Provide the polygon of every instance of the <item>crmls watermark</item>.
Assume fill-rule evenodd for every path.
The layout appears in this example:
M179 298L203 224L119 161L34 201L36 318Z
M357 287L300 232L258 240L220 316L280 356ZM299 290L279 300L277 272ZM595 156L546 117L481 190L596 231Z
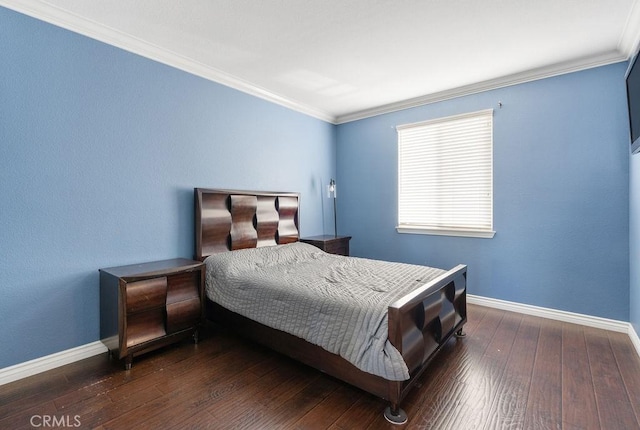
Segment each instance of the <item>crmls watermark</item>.
M30 420L31 427L42 428L51 428L53 427L58 428L62 427L63 428L67 427L72 428L81 426L80 415L69 416L71 415L62 415L58 416L54 415L33 415Z

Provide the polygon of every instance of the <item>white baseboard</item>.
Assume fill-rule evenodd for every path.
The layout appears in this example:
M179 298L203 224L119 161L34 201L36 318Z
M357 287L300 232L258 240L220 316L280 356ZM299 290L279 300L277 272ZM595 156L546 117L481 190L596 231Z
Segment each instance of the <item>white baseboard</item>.
M102 342L97 341L88 344L63 351L8 367L0 369L0 386L24 378L52 369L84 359L106 352L107 348Z
M471 295L467 295L467 302L473 304L529 315L570 323L628 334L633 345L639 357L640 355L640 340L631 323L598 317L530 305L523 304L485 297Z
M467 295L467 303L474 304L524 314L597 328L618 332L627 333L639 356L640 356L640 338L630 323L614 320L529 305L472 295ZM98 341L92 343L8 367L0 369L0 386L30 376L106 352L107 348L102 342Z
M640 339L637 333L631 324L630 323L629 336L634 346L639 356L640 354Z
M485 297L471 295L467 295L467 299L468 303L529 315L571 323L618 332L628 333L630 324L626 322L564 311L523 304Z

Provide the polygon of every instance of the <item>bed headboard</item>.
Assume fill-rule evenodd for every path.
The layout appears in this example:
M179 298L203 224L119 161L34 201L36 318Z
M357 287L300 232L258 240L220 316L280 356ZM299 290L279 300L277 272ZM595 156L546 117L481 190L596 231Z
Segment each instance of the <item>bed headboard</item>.
M299 239L299 193L207 189L195 188L195 233L196 259L203 260L212 254L234 250L295 242Z

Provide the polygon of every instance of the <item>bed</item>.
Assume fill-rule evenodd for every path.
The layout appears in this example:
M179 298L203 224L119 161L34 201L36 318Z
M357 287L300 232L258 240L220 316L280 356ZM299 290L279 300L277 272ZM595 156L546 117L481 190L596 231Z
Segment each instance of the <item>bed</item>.
M450 270L332 255L299 241L299 194L195 188L195 230L196 258L206 262L207 293L206 310L208 319L228 326L242 335L388 401L385 418L396 425L406 422L407 416L400 406L403 399L445 343L453 336L462 337L466 316L466 266L459 265Z

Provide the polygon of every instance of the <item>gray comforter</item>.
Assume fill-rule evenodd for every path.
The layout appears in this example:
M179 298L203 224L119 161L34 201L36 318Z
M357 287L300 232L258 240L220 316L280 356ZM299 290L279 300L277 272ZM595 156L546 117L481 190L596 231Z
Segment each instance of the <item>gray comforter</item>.
M396 381L409 379L408 370L400 354L388 340L387 309L391 303L446 271L422 266L332 255L304 243L289 244L215 254L206 259L206 290L209 298L230 310L268 326L297 336L343 357L363 371Z

